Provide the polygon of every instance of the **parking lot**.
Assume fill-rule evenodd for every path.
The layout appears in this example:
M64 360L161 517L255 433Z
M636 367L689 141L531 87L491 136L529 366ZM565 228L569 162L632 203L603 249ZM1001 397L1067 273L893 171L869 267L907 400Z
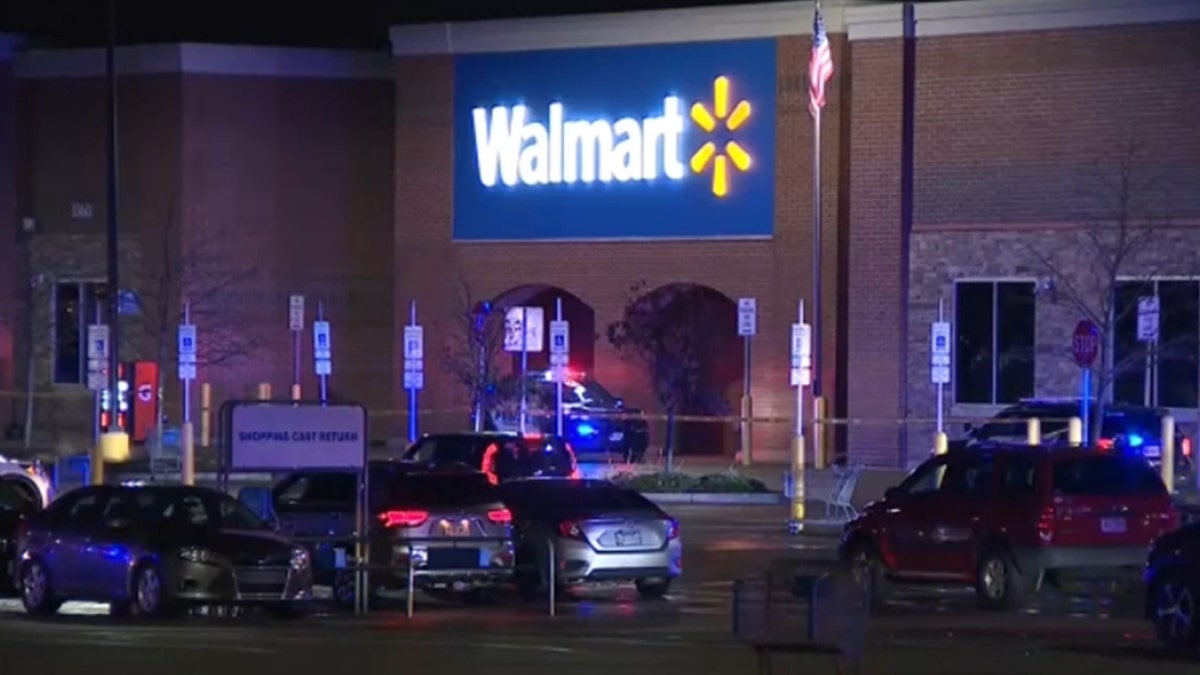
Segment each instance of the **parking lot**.
M570 594L557 604L557 617L549 618L545 606L503 596L488 605L468 607L422 600L413 619L406 618L401 607L376 611L365 618L322 612L295 623L256 617L218 618L199 616L163 623L108 618L105 606L83 604L67 605L63 615L47 620L29 620L12 600L0 605L0 651L6 665L34 667L50 673L111 668L134 672L255 673L280 666L297 673L321 673L351 667L363 673L394 672L397 667L437 673L515 672L532 667L570 667L572 673L642 673L747 672L754 667L753 652L731 638L729 606L733 579L759 575L779 559L804 560L817 567L830 565L837 540L829 535L790 537L783 532L784 507L686 507L671 510L680 519L686 548L684 577L664 601L643 601L627 588L605 588ZM1166 660L1146 624L1105 597L1070 600L1046 594L1022 614L989 613L975 609L972 596L959 592L901 593L887 610L873 617L864 673L1058 673L1096 667L1111 673L1131 672L1153 664L1159 673L1194 671L1195 663ZM796 672L795 668L828 668L826 657L781 658L779 672ZM976 658L986 646L988 659Z

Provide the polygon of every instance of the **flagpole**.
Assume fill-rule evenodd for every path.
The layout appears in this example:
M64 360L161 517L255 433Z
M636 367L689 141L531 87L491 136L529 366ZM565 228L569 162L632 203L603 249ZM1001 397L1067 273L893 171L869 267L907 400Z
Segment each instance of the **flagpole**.
M822 243L821 140L821 123L822 111L820 107L813 107L813 185L812 268L813 277L812 290L812 395L814 430L812 435L814 464L818 467L823 467L824 435L816 426L821 418L822 376L823 365L822 336L822 297L823 293L822 280Z

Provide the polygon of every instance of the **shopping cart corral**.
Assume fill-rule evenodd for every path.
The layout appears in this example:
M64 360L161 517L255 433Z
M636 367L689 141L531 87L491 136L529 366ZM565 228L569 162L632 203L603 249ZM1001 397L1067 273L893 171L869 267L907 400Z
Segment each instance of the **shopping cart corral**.
M870 606L869 587L855 580L847 571L824 573L801 573L735 581L732 609L732 627L735 638L753 648L757 654L759 675L771 675L774 656L780 654L805 655L828 655L837 672L843 672L843 667L856 665L861 659L865 646Z

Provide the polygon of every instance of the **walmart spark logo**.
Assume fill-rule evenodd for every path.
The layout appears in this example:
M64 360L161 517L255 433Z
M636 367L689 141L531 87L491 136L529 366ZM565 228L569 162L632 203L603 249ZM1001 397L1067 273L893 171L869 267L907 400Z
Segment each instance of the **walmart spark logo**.
M696 102L689 112L693 122L708 134L718 133L718 126L723 126L725 132L736 133L750 118L752 111L750 103L742 99L730 110L730 82L726 76L717 76L713 83L712 111L701 102ZM752 157L735 139L724 142L723 151L718 151L717 141L708 140L690 158L690 167L695 174L702 174L712 164L712 193L720 199L729 193L729 167L730 163L738 172L746 172L752 164Z

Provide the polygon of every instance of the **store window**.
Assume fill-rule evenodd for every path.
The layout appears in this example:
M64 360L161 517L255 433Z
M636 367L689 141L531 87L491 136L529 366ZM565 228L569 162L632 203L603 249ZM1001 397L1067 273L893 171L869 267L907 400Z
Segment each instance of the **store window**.
M105 300L106 284L90 281L63 281L55 284L53 312L54 316L54 335L53 372L55 384L81 384L86 382L87 364L86 338L88 325L102 317L103 307L97 306Z
M1114 400L1121 403L1179 408L1196 408L1200 386L1200 279L1178 280L1129 281L1118 284L1116 291L1116 319L1114 337ZM1148 360L1147 345L1139 341L1137 331L1139 297L1157 296L1159 300L1159 339ZM1149 387L1147 387L1147 365L1149 372Z
M1033 395L1035 366L1034 344L1036 318L1035 283L1031 281L962 281L955 284L955 336L953 384L956 402L972 404L1008 404Z

